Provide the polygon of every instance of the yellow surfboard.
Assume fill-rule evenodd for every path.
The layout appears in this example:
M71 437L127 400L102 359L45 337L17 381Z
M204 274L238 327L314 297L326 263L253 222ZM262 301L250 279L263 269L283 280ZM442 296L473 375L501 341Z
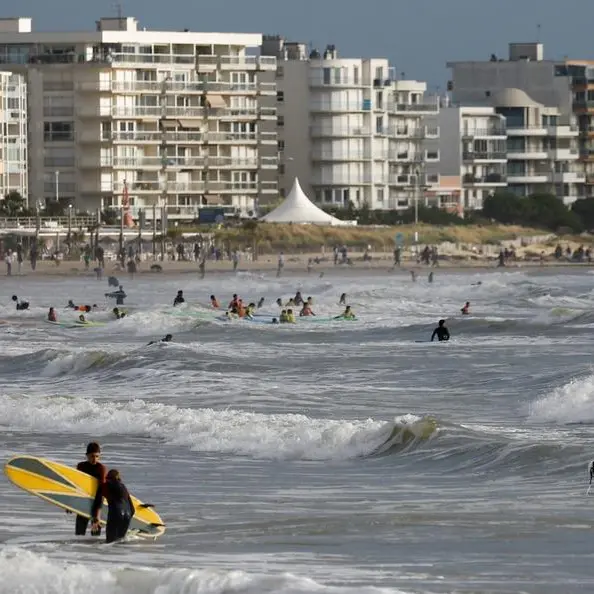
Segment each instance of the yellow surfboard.
M43 499L48 502L59 507L90 519L92 506L99 483L95 478L75 469L53 461L32 456L21 455L13 457L4 465L4 472L11 482L20 488ZM165 526L151 504L144 504L139 500L132 496L135 512L130 525L130 530L135 532L139 536L156 538L165 532ZM105 518L100 517L101 523L105 525Z

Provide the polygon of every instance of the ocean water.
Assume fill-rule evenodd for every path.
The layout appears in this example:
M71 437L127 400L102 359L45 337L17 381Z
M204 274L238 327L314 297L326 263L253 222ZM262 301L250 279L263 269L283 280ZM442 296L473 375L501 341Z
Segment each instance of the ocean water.
M4 476L0 480L0 593L282 594L512 593L592 592L594 497L587 497L587 464L594 456L594 275L586 270L558 271L539 269L522 272L450 273L437 270L434 284L402 274L336 273L277 279L268 275L141 277L123 282L129 295L128 318L111 321L107 309L89 317L106 325L89 328L62 328L43 322L49 306L56 306L62 321L74 320L74 313L61 309L68 299L107 307L107 283L78 278L4 278L0 289L0 355L0 460L17 453L41 455L73 465L82 459L87 441L100 440L105 464L119 469L124 481L137 497L155 504L169 529L158 541L131 540L113 545L73 537L72 517L16 489ZM278 313L271 305L279 295L286 299L298 289L314 298L316 313L327 317L339 313L338 298L344 291L359 319L354 323L301 321L294 326L218 321L205 307L212 292L226 303L236 291L249 300L266 297L265 312ZM447 345L427 342L438 319L444 317L453 337ZM14 293L31 301L30 311L15 312L9 297ZM189 304L175 312L170 305L177 290L183 289ZM168 333L175 335L173 344L146 345ZM458 311L469 299L472 315L463 318Z

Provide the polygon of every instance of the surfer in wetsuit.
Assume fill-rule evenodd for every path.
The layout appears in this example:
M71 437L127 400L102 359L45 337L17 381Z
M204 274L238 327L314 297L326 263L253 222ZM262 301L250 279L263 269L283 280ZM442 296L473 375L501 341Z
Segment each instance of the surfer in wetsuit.
M171 342L172 340L172 336L171 334L167 334L164 338L159 341L152 341L147 344L147 346L154 345L152 344L156 344L159 342Z
M16 310L18 311L25 310L29 309L29 302L23 300L19 301L17 296L13 294L12 298L12 302L13 300L16 304Z
M431 337L431 341L432 343L437 335L438 341L447 341L450 339L450 335L449 331L445 325L445 320L441 319L443 320L439 320L438 327L435 328Z
M92 442L87 445L86 454L86 461L80 462L77 466L77 470L96 478L99 483L99 487L94 500L91 511L91 516L97 519L102 503L102 494L101 487L106 479L107 471L106 467L99 462L101 454L101 449L99 443ZM76 519L75 530L75 535L85 535L89 520L86 517L77 515ZM95 536L100 535L101 529L99 522L93 524L91 532Z
M128 530L130 523L135 512L134 504L126 487L121 481L120 473L115 469L110 469L106 476L106 479L97 492L108 501L108 512L106 526L106 543L110 543L124 538ZM99 518L100 507L94 510L92 527L96 529L100 527Z
M178 290L176 297L174 298L173 305L174 307L182 304L185 303L185 299L183 295L183 291L182 290Z

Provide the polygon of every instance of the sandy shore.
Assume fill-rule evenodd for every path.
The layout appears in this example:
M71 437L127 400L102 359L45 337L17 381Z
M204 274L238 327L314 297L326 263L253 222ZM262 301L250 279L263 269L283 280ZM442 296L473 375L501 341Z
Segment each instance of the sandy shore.
M421 275L429 272L448 271L501 271L496 261L483 258L440 260L437 267L422 265L411 259L404 259L400 267L394 268L392 254L373 254L371 261L365 262L355 257L352 265L334 265L331 260L312 265L309 274L314 275L350 274L381 273L391 274L415 271ZM37 277L52 276L72 276L95 277L94 264L87 271L82 261L61 261L58 266L52 261L42 261L37 263L36 271L31 270L29 263L25 262L19 275L15 265L11 275L16 278L20 276ZM156 261L148 260L140 263L137 274L157 276L161 275L200 274L197 261ZM529 261L520 260L507 264L506 270L562 268L591 268L594 264L582 263L571 263L565 260ZM256 261L241 261L236 272L244 272L276 274L278 259L274 256L262 256ZM315 253L303 255L286 255L282 275L308 274L308 259L317 257ZM233 263L227 260L222 261L207 261L205 274L233 274ZM115 262L107 262L103 274L104 278L111 275L128 279L130 275ZM150 271L155 263L163 269L158 272ZM5 270L0 269L0 276Z

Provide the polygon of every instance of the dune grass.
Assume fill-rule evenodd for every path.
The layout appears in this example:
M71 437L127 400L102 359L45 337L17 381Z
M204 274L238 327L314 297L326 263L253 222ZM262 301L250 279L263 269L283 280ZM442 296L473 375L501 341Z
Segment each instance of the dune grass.
M389 252L394 249L396 233L402 234L404 245L414 244L415 225L403 225L388 227L328 227L308 225L254 223L235 228L226 228L215 231L217 241L233 249L243 249L255 245L259 254L276 252L280 250L293 253L318 252L324 245L327 249L337 245L345 245L350 248L364 249L369 245L373 251ZM445 242L460 244L497 244L524 236L545 235L545 231L514 226L495 225L485 226L472 226L468 225L450 226L434 226L419 224L417 228L420 244L439 244Z

